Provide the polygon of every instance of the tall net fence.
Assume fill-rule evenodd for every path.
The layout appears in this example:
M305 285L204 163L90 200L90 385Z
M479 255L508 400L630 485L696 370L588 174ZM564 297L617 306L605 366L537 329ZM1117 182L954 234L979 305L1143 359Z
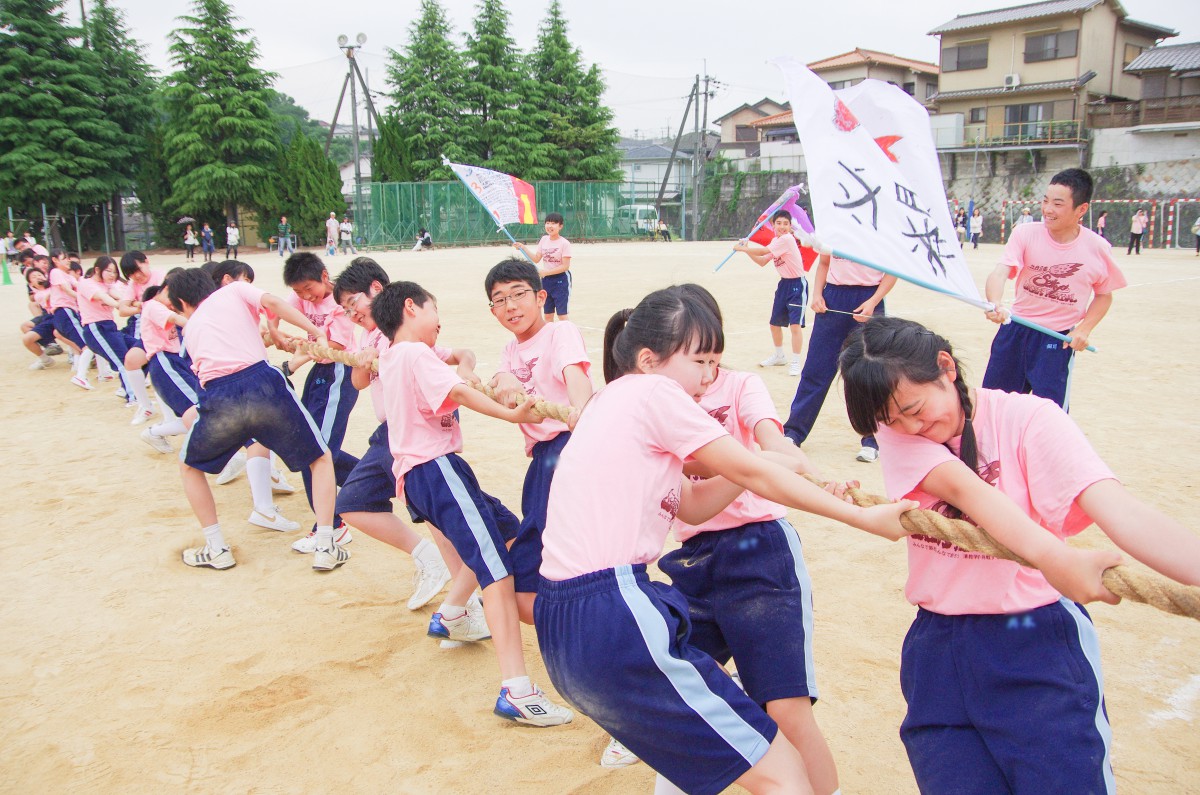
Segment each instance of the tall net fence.
M421 229L427 229L436 245L464 245L493 243L507 240L488 213L459 181L414 183L370 183L364 186L358 233L367 247L378 248L412 247ZM509 224L508 231L519 240L537 239L544 233L543 222L549 212L558 212L564 216L564 236L572 240L597 240L648 237L658 222L651 217L658 185L647 182L578 182L538 181L534 183L539 224Z

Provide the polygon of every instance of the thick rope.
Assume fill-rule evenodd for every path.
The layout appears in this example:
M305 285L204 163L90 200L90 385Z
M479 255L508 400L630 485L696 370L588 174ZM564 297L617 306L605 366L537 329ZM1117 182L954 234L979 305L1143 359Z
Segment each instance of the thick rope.
M310 341L293 338L296 352L317 358L330 360L354 367L366 366L361 357L354 353L322 346ZM566 424L572 408L548 402L538 399L532 411L540 417L558 420ZM497 391L484 383L470 385L493 400L497 400ZM370 360L371 371L378 372L378 360ZM517 397L517 404L523 403L528 399L526 395L520 393Z
M1145 571L1126 565L1119 565L1103 571L1102 582L1115 596L1155 607L1165 612L1200 620L1200 587L1183 585L1152 571ZM905 512L901 517L901 524L908 534L926 536L950 543L964 550L981 553L1029 567L1029 563L1002 546L983 529L961 519L951 519L931 510L919 509ZM363 366L358 357L348 352L322 347L308 341L298 340L296 350L318 358L329 359L353 366ZM884 498L852 487L846 493L858 507L869 507L892 502ZM534 412L541 416L566 421L571 408L539 400ZM478 383L473 387L495 400L495 390ZM808 475L810 481L823 488L826 484ZM378 369L374 360L371 369Z

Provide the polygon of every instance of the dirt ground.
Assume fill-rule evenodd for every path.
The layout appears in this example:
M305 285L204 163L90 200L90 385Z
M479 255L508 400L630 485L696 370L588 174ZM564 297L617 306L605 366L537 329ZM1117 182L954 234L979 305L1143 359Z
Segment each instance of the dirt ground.
M348 566L321 576L288 547L294 537L251 527L245 477L215 490L224 526L240 565L226 572L188 569L179 551L203 540L182 493L175 460L143 445L110 385L85 393L69 385L65 362L36 373L14 334L0 350L4 488L2 576L0 687L0 789L7 792L418 793L434 792L649 793L654 776L644 764L608 772L596 764L607 737L585 716L564 728L534 729L510 725L490 714L499 679L490 643L446 651L424 634L430 611L406 611L412 566L407 556L357 533ZM1137 495L1199 531L1200 432L1182 409L1200 390L1195 353L1200 260L1188 251L1127 255L1117 254L1130 283L1092 339L1100 352L1077 358L1071 413L1109 465ZM904 709L898 683L899 648L915 609L904 601L905 549L838 525L793 512L815 585L817 673L823 697L815 710L837 760L845 793L916 793L898 732ZM1117 782L1125 793L1200 792L1200 756L1196 752L1200 689L1200 624L1134 604L1092 608L1101 639ZM726 366L749 370L770 351L766 320L776 278L740 255L714 274L729 244L676 242L576 245L571 319L582 328L599 375L602 329L609 315L662 285L693 280L713 290L726 316ZM511 250L498 247L376 254L393 277L419 281L438 297L443 321L442 343L475 349L483 377L493 374L506 334L487 309L482 276ZM903 284L888 299L889 312L929 323L953 342L977 384L995 328L975 309ZM465 456L486 488L517 509L525 465L519 433L513 426L465 412ZM806 448L826 474L883 493L879 466L855 462L856 447L836 386ZM353 413L345 449L361 454L376 423L366 395ZM283 295L278 256L249 254L259 285ZM0 310L13 331L25 314L24 289L0 286ZM763 375L783 414L798 380L775 367ZM987 245L966 254L980 286L1001 250ZM524 629L533 680L551 692L532 628ZM307 526L311 517L302 492L279 500L283 513ZM1092 527L1076 543L1096 547L1111 543ZM155 268L183 265L183 255L151 257ZM339 256L327 263L335 275L349 259Z

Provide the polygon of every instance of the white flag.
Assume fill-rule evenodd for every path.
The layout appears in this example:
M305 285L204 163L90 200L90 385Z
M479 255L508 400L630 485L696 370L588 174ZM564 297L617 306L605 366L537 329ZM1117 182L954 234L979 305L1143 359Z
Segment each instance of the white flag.
M443 163L451 168L477 199L489 212L500 226L512 223L537 224L537 214L534 188L530 184L510 175L477 166L453 163L443 157Z
M909 281L959 298L980 307L988 308L968 270L951 219L926 109L896 86L870 79L836 92L802 64L788 57L775 60L785 75L793 114L805 157L814 220L820 241L838 252Z

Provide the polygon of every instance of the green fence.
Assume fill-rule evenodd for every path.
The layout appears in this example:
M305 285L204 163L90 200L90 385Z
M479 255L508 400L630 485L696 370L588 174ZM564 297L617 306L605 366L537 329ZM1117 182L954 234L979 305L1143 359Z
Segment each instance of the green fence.
M383 248L412 247L420 228L428 229L436 245L465 245L504 242L508 239L497 228L495 222L460 181L414 183L371 183L363 185L363 205L360 209L358 227L365 246ZM544 218L550 212L558 212L564 216L564 236L572 240L591 240L648 237L654 224L646 217L645 206L653 207L659 185L647 182L534 182L539 224L511 224L508 231L519 240L535 240L542 235Z

